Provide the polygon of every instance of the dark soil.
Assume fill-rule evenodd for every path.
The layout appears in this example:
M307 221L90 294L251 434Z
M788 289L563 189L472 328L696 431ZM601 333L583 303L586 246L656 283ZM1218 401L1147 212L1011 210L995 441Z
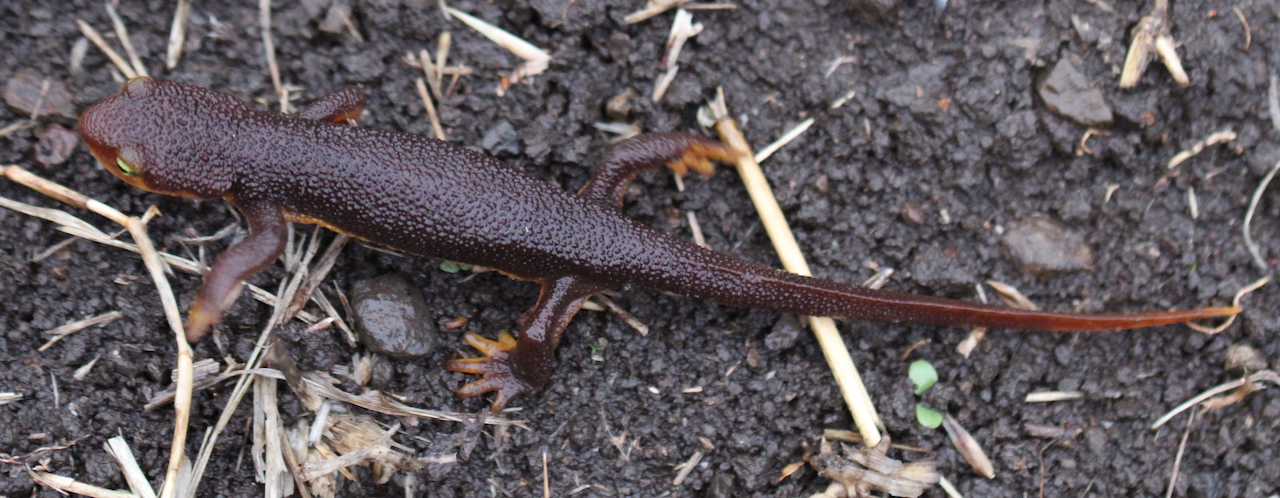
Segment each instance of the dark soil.
M450 61L477 68L439 110L451 142L478 146L489 133L492 153L568 190L582 186L609 140L591 124L604 120L605 102L628 87L638 90L632 117L648 131L697 131L696 110L720 87L757 148L809 116L815 126L764 164L818 276L857 283L872 275L867 262L898 269L888 288L974 300L974 285L990 278L1011 283L1048 310L1126 311L1225 305L1239 288L1261 276L1242 244L1241 225L1252 191L1280 155L1280 138L1266 109L1268 77L1280 70L1280 13L1274 1L1238 1L1253 38L1227 4L1194 0L1175 2L1170 21L1192 84L1184 90L1155 62L1134 91L1115 88L1130 29L1150 7L1147 2L1114 2L1115 14L1087 1L1005 2L953 1L940 16L929 2L913 2L876 21L844 1L738 1L738 10L694 13L706 29L683 48L680 73L661 104L649 101L673 13L628 26L621 19L643 1L457 1L453 6L506 28L554 54L549 70L498 95L499 77L518 60L422 0L356 2L353 19L366 42L319 30L327 1L276 6L273 27L283 80L301 86L300 105L350 84L367 89L371 103L361 125L425 134L431 131L403 54L431 47L443 28L455 37ZM808 468L780 481L782 467L803 459L825 428L851 428L850 419L812 336L768 341L778 314L729 308L655 292L630 290L615 299L654 330L644 338L609 313L583 312L564 337L551 386L516 402L531 431L514 430L501 446L487 432L477 450L438 480L419 479L418 492L436 496L540 496L543 454L556 496L590 485L581 496L805 496L829 483ZM954 353L964 329L847 323L841 328L894 441L937 451L941 472L968 496L1152 496L1164 493L1187 416L1150 431L1152 419L1205 389L1237 377L1222 366L1229 345L1252 345L1273 363L1280 359L1280 293L1274 283L1245 299L1246 311L1230 329L1212 338L1180 326L1116 334L1054 334L993 331L969 359ZM166 387L176 353L150 279L136 256L81 240L37 264L30 257L68 237L46 222L0 209L0 390L26 396L0 408L0 452L16 455L79 438L76 446L43 455L56 473L115 490L125 484L101 443L123 433L154 483L163 476L172 429L172 409L142 411L151 394ZM172 73L161 68L174 2L121 2L120 10L152 74L274 105L253 3L196 2L186 54ZM1271 389L1205 415L1191 426L1175 495L1265 497L1280 491L1280 397ZM68 56L79 35L75 18L111 32L102 2L9 0L0 5L0 80L27 68L68 85L78 110L120 89L105 56L91 47L81 72L70 74ZM389 271L406 273L443 320L468 315L472 329L493 337L534 301L537 288L498 275L444 274L434 262L389 256L352 244L330 277L339 287ZM688 237L684 212L695 211L711 246L757 261L777 262L737 176L728 170L708 181L693 179L678 193L666 172L640 181L626 211L651 225ZM83 146L62 166L43 168L33 162L38 136L49 123L74 124L62 118L41 118L40 125L2 140L0 163L22 165L131 214L161 208L150 232L167 250L182 251L168 236L212 233L235 220L221 202L198 203L139 192L99 168ZM1092 270L1039 277L1022 271L1002 246L1002 227L1036 216L1055 217L1082 233L1095 258ZM442 361L468 354L457 330L441 336L443 346L423 361L383 360L379 387L421 406L475 412L488 400L455 401L451 392L471 378L441 371ZM1115 109L1115 123L1088 139L1090 153L1076 154L1085 128L1047 111L1033 86L1050 65L1070 53L1080 57L1079 69ZM975 476L941 432L917 426L907 364L922 357L934 363L942 379L923 402L952 414L974 434L996 464L995 480ZM203 496L260 495L243 451L248 401L223 435L204 481ZM245 359L269 310L243 297L226 320L222 351L210 340L196 347L198 357ZM353 353L335 336L299 341L290 351L308 369L348 363ZM1252 231L1272 269L1277 264L1279 188L1273 186L1263 199ZM190 454L229 396L229 384L195 394ZM43 330L115 309L124 319L75 334L42 354ZM425 421L396 438L421 453L465 427ZM1223 128L1240 136L1167 171L1169 157ZM0 495L30 496L35 488L19 465L0 464ZM379 487L363 472L363 484L343 484L340 495L401 496L402 476ZM10 182L0 182L0 196L43 206L72 209ZM1083 401L1024 404L1029 391L1082 390ZM681 486L672 485L677 466L699 450L707 455ZM1027 424L1061 427L1074 437L1056 441L1030 436ZM173 280L184 309L200 281L182 274ZM253 280L274 289L283 272L276 267ZM311 416L285 395L288 421ZM82 382L72 371L98 357L98 364ZM0 125L28 117L4 106ZM110 231L116 227L90 213L76 213ZM1192 217L1187 192L1194 189L1200 212ZM855 95L837 109L830 104L852 90ZM840 56L852 59L825 75Z

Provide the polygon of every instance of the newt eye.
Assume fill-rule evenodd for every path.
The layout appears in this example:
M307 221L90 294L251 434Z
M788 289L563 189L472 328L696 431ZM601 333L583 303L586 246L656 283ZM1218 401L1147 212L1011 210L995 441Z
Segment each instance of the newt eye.
M131 164L118 156L116 162L119 169L127 176L136 176L141 173L140 169Z

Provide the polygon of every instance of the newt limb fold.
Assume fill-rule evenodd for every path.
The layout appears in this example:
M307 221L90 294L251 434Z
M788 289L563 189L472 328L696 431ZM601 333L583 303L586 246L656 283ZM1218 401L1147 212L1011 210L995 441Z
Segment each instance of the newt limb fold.
M1115 330L1168 324L1236 314L1239 308L1215 308L1151 313L1091 315L1027 311L898 292L875 290L797 275L700 247L627 218L620 211L627 186L637 175L666 166L681 174L691 169L709 176L712 161L733 161L738 154L714 140L681 133L653 133L624 140L610 147L592 179L576 194L534 178L491 157L427 137L348 125L365 107L365 95L352 87L321 99L293 115L259 111L234 98L199 87L141 77L128 81L121 93L98 102L81 113L80 132L95 157L114 175L142 190L199 199L223 198L245 214L251 234L218 256L191 305L186 328L189 342L199 341L232 304L244 280L266 267L282 253L288 231L286 220L311 223L410 254L487 267L543 286L537 304L518 319L516 333L491 342L471 333L463 338L484 356L447 362L447 370L483 375L458 391L463 397L495 392L494 411L502 410L515 396L538 389L549 380L558 340L586 298L596 292L632 285L743 307L754 307L789 313L882 322L1063 331Z

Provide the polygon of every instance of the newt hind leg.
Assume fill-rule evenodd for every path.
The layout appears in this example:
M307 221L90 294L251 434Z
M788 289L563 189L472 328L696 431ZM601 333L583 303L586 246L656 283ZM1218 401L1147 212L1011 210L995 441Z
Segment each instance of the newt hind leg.
M690 168L708 177L713 171L712 160L729 162L737 155L726 146L714 140L683 133L653 133L642 135L616 143L610 147L601 165L578 194L620 208L626 188L639 174L666 165L683 177Z
M458 390L457 395L464 398L477 396L489 392L498 393L491 408L494 413L500 412L515 396L535 390L545 384L550 376L554 353L562 333L587 298L604 287L573 276L550 279L543 283L538 303L517 320L519 330L515 338L504 331L497 341L487 340L474 333L466 333L464 340L482 353L482 357L446 361L445 370L483 375L481 379L470 383Z

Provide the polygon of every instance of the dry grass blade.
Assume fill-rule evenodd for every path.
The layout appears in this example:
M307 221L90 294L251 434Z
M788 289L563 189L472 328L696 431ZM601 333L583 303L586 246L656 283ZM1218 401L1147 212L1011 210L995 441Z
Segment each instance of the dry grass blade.
M308 390L325 398L357 406L376 412L399 417L417 417L456 422L476 423L478 417L473 414L460 413L417 408L406 405L376 390L368 390L359 395L348 393L334 386L334 380L326 374L313 372L303 375ZM484 417L483 422L488 425L501 426L514 426L527 429L527 422L520 420L511 420L494 417Z
M1237 135L1234 131L1228 129L1214 133L1192 145L1189 149L1181 151L1174 155L1167 164L1167 169L1171 169L1176 167L1188 159L1202 152L1205 147L1229 142L1236 139Z
M77 237L135 253L141 253L137 245L117 240L113 236L101 231L84 221L64 211L33 206L0 197L0 206L25 214L59 224L59 230ZM159 253L160 257L166 265L191 274L200 275L204 273L205 267L197 262L166 253ZM278 299L275 295L257 286L246 284L251 296L260 302L273 306ZM302 311L296 316L299 320L309 324L319 320L309 312ZM69 203L83 208L88 205L83 203L78 204L75 200L63 200ZM52 193L48 194L54 197L61 198ZM88 200L90 204L97 201ZM346 325L340 324L340 328Z
M1168 20L1168 0L1155 0L1151 14L1142 18L1133 30L1131 43L1122 69L1119 86L1122 90L1136 85L1154 56L1159 55L1175 81L1183 87L1189 86L1190 82L1177 55Z
M703 457L703 451L697 451L684 463L680 465L680 470L677 475L673 480L672 485L675 486L681 486L690 473L694 470Z
M987 284L991 286L997 293L1001 300L1005 302L1010 307L1024 310L1037 311L1041 309L1024 295L1014 286L999 281L991 280L987 280Z
M950 415L946 413L943 420L943 426L954 446L977 473L982 476L992 480L995 476L994 468L989 458L973 436Z
M108 440L104 445L109 453L115 458L122 469L127 483L134 494L142 498L155 498L156 495L149 482L146 475L140 468L129 445L122 436L117 436Z
M1024 402L1029 403L1055 402L1076 400L1084 398L1084 393L1079 391L1049 391L1047 392L1038 392L1028 393L1024 399Z
M37 350L44 351L64 337L71 334L89 327L108 324L122 317L122 313L118 311L111 312L80 320L63 325L45 332L46 335L52 335L52 338Z
M177 0L174 16L171 27L166 50L166 68L171 69L175 68L181 56L186 37L186 32L191 10L191 0Z
M1151 429L1158 429L1174 417L1187 409L1202 403L1209 407L1220 407L1225 405L1216 401L1213 397L1228 391L1236 389L1245 389L1244 394L1266 388L1261 382L1266 381L1280 386L1280 374L1270 370L1263 370L1229 382L1221 384L1203 392L1180 404L1158 419L1151 425Z
M1197 414L1194 410L1190 415L1185 429L1180 441L1174 461L1166 493L1165 498L1172 498L1175 489L1182 459L1192 426L1197 417Z
M786 145L810 128L815 122L815 118L808 118L785 133L777 140L765 147L755 154L755 161L758 163L762 162L782 147Z
M114 49L110 47L98 32L94 28L84 21L77 19L76 22L81 33L91 41L110 59L120 72L128 78L133 78L139 75L136 72Z
M415 86L426 110L436 138L443 141L447 140L443 131L436 109L428 92L423 78L417 78L415 81ZM423 50L421 60L426 61L425 54Z
M149 76L149 74L139 57L131 42L127 29L112 3L108 1L105 5L108 15L112 22L114 30L120 42L129 58L131 65L138 76Z
M655 83L652 98L652 102L659 102L674 79L679 69L678 58L683 46L688 39L700 33L704 27L700 24L692 24L692 14L682 9L677 11L666 45L662 61L667 70Z
M293 481L285 463L283 453L286 449L281 445L282 425L278 405L278 384L276 380L258 376L254 378L253 431L253 459L259 480L264 483L265 497L276 498L290 495L293 491Z
M446 6L444 9L446 13L460 20L490 40L505 48L526 62L514 70L510 77L512 81L519 81L522 77L540 74L548 67L551 57L547 52L507 31L497 27L464 12Z
M288 104L281 80L279 69L276 58L273 36L271 30L271 0L259 0L259 24L262 31L262 38L269 71L275 93L280 102L280 112L288 113Z
M342 456L338 456L329 451L321 451L319 456L324 459L309 458L299 469L299 479L306 482L313 482L339 471L348 476L347 467L374 462L374 479L379 485L389 481L395 472L399 471L409 475L426 472L428 465L452 464L457 461L456 454L439 454L416 458L406 454L410 449L393 441L390 437L399 431L399 423L384 431L375 423L364 418L343 415L335 417L335 421L325 428L324 436L332 445L332 449ZM322 444L316 448L328 448Z
M1280 169L1280 161L1278 161L1268 172L1260 182L1253 194L1243 222L1242 230L1244 239L1244 243L1256 267L1260 270L1265 272L1270 271L1267 264L1251 234L1251 223L1263 194ZM1280 109L1278 109L1272 112L1280 112Z
M1280 77L1273 73L1269 78L1268 101L1268 109L1274 131L1280 131Z
M649 327L633 315L602 294L595 294L592 299L598 301L607 309L619 317L629 326L636 330L642 336L647 336L650 330Z
M29 477L36 483L51 488L64 494L71 493L96 498L137 498L135 494L111 490L83 483L70 478L46 472L27 470Z
M165 274L167 268L146 232L145 224L142 219L126 216L117 210L70 189L31 174L16 166L5 168L5 175L12 180L67 203L88 209L124 226L132 236L159 294L168 324L176 336L179 377L175 402L175 428L171 448L169 465L166 472L165 485L160 494L164 498L172 498L177 480L178 468L183 459L190 412L190 404L192 389L192 352L186 340L177 303Z
M750 147L736 122L731 118L721 89L710 106L716 120L715 127L722 141L740 153L735 165L785 269L799 275L812 275L810 270L763 173L750 151ZM878 428L880 424L879 417L843 340L831 319L823 317L808 317L811 329L817 338L857 427L867 445L871 447L878 445L882 438Z
M624 17L624 23L629 24L633 24L650 18L658 15L668 10L689 2L691 0L649 0L645 7Z

